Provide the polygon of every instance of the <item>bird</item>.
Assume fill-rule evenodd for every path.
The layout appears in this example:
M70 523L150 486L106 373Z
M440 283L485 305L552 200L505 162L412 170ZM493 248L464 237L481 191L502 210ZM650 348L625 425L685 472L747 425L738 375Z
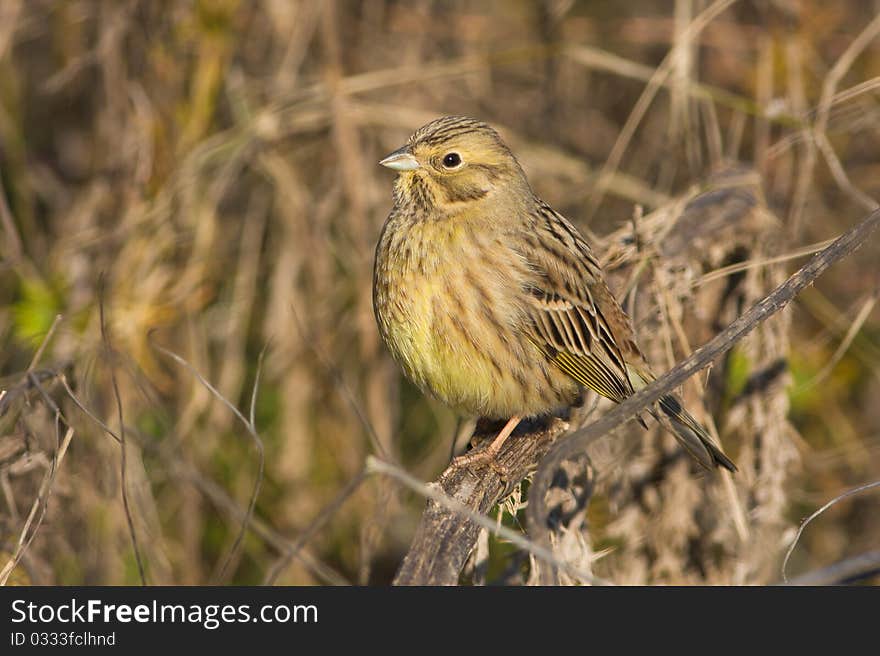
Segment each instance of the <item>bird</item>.
M423 392L436 398L460 414L507 422L486 448L454 458L453 464L460 466L492 465L506 440L522 419L547 415L578 402L586 388L619 403L656 378L638 345L632 323L612 293L589 243L573 224L534 193L519 162L493 126L467 116L443 116L415 130L406 143L378 163L397 172L392 194L393 204L379 236L375 253L372 295L374 313L380 337L405 374ZM676 394L668 394L648 410L706 470L721 467L735 473L736 466L700 424L684 408Z

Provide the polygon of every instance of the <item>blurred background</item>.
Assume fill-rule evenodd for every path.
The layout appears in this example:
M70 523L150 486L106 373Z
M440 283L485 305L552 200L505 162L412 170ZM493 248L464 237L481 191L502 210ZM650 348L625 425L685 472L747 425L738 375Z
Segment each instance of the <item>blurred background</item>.
M706 341L803 263L805 257L867 214L880 194L880 22L877 2L646 0L627 2L216 0L1 0L0 5L0 425L0 565L11 582L24 584L389 583L408 545L425 501L385 478L369 477L338 507L327 507L362 469L368 453L391 457L422 480L434 479L447 463L458 418L408 385L378 340L370 294L374 246L391 204L393 173L376 164L420 125L443 114L471 114L497 127L521 161L536 192L593 238L659 372ZM703 476L662 435L633 426L601 441L592 456L600 481L569 545L580 564L620 583L771 583L780 580L780 562L801 519L843 491L880 479L880 246L876 237L683 390L696 415L709 422L742 471L734 479ZM788 569L806 572L879 545L880 494L869 491L836 504L806 529ZM494 537L478 549L489 573L463 581L528 582L529 558ZM509 503L497 519L519 528L521 508Z

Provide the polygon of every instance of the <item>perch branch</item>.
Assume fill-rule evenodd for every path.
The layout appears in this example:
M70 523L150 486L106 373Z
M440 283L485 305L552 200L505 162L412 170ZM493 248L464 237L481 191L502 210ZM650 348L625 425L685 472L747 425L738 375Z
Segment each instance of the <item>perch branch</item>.
M536 464L568 426L565 422L557 420L549 422L525 422L504 445L497 459L507 471L506 481L492 469L480 470L479 475L465 467L448 467L434 484L412 486L413 481L403 478L404 472L381 467L381 461L372 461L375 472L391 475L405 484L428 497L428 503L408 552L394 580L394 585L455 585L482 528L496 529L496 523L485 515L535 468ZM549 550L530 543L518 534L507 537L540 558L561 566ZM593 577L570 568L569 573L582 580L594 581ZM482 447L492 440L484 440Z

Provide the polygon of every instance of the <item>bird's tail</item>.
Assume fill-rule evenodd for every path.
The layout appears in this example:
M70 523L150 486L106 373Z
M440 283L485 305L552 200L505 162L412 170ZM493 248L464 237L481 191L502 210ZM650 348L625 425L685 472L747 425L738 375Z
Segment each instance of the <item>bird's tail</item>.
M737 472L737 467L733 462L717 445L705 429L685 410L680 401L675 395L670 394L661 398L658 404L659 410L651 410L653 416L673 434L679 442L701 465L710 470L717 466L723 467L732 472ZM627 368L633 387L637 390L647 385L654 377L650 375L634 369L630 364Z
M684 409L677 397L670 395L662 397L658 405L664 417L655 411L655 417L662 423L668 427L676 438L693 457L708 470L719 465L732 472L736 472L737 468L730 458L724 454L704 428Z

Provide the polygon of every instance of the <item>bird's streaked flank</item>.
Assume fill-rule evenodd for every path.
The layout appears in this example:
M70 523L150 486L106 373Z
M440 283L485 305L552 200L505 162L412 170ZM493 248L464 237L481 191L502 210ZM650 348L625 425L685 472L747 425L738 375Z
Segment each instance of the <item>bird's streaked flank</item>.
M546 414L577 401L584 386L618 403L654 379L636 342L631 322L611 293L589 245L573 225L533 193L519 163L492 127L475 119L454 116L437 119L416 131L405 145L379 162L399 172L393 189L394 204L379 239L374 269L373 302L380 335L412 382L462 414L509 420L486 451L457 458L458 464L492 463L504 441L523 417ZM736 467L672 394L664 397L652 412L704 467L721 466L735 472Z

